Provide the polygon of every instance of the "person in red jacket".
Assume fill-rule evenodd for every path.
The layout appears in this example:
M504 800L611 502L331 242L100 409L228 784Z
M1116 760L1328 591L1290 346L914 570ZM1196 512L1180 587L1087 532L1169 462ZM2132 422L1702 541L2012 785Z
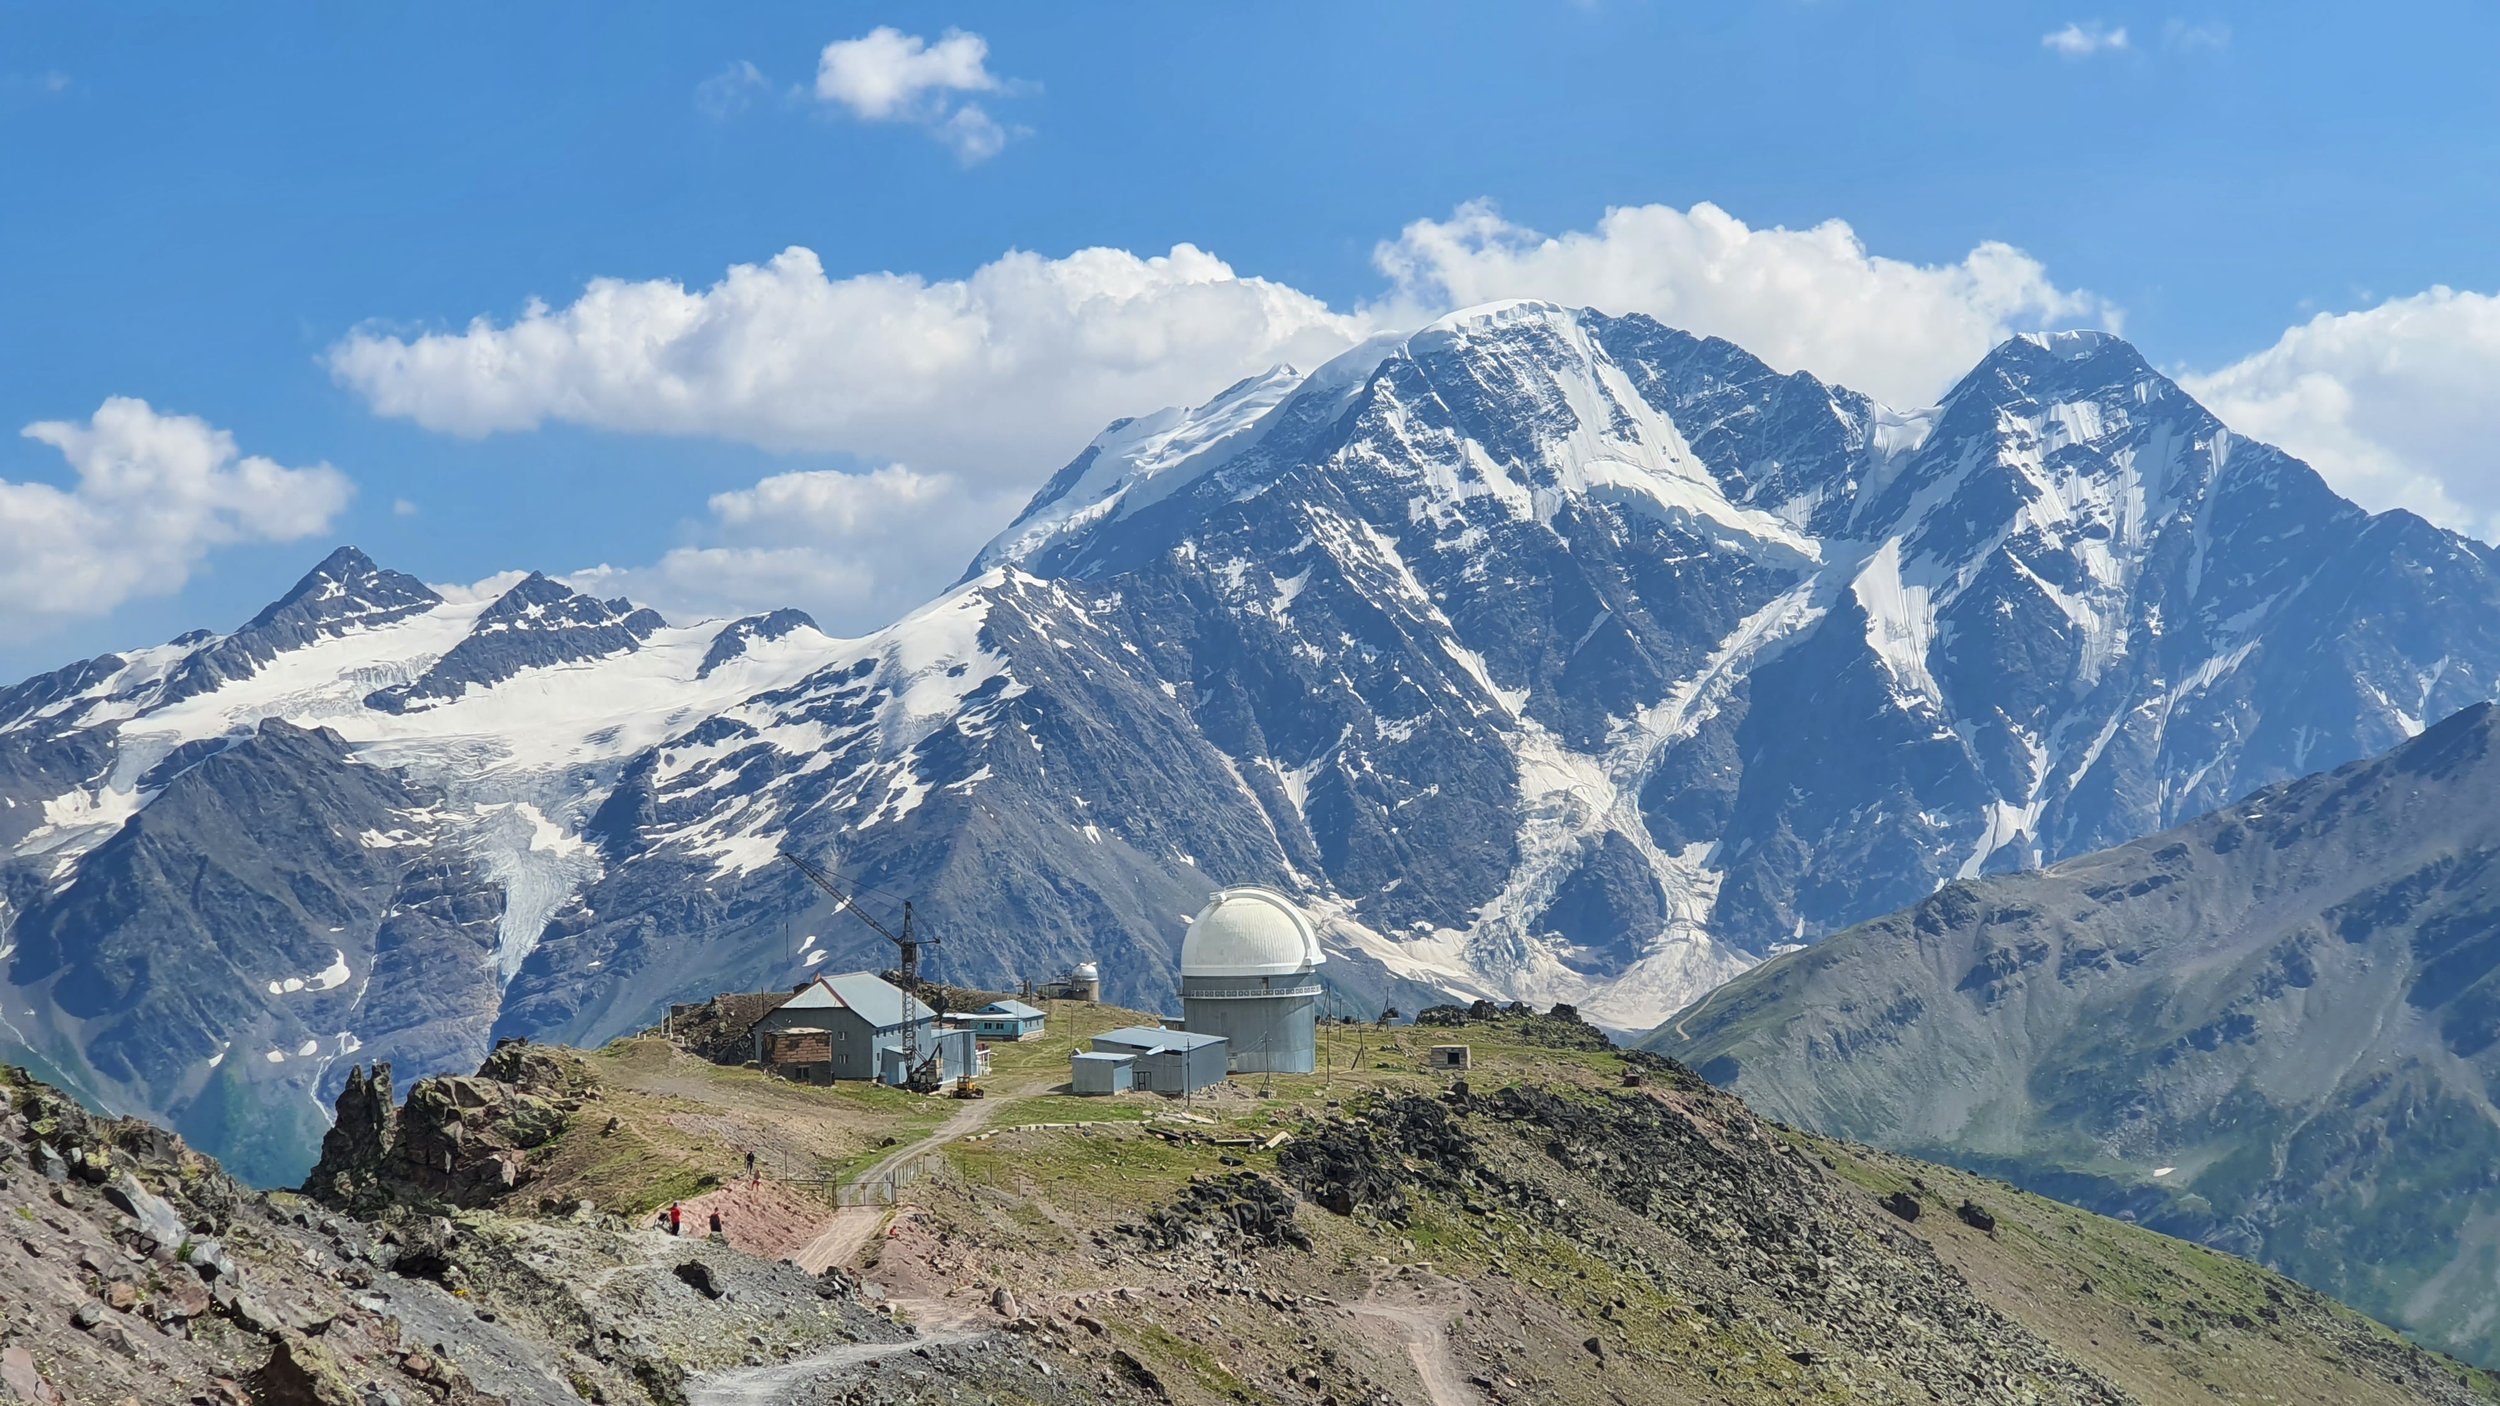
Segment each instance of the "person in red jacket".
M667 1217L670 1234L674 1237L681 1235L682 1209L679 1204L673 1202L667 1211Z

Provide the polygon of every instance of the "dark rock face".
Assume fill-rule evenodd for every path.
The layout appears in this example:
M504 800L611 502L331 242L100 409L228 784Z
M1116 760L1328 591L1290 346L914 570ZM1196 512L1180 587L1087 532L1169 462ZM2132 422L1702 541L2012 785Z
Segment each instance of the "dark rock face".
M201 1143L231 1151L244 1174L282 1181L296 1176L320 1137L321 1072L351 1044L424 1066L485 1046L492 1001L496 890L461 857L418 846L376 848L360 838L437 806L438 796L387 769L352 764L342 738L273 719L171 778L146 808L80 862L75 883L26 894L14 916L10 978L22 993L43 993L39 1020L80 1065L82 1086L163 1113ZM379 982L393 999L380 1007L363 999ZM284 1099L256 1090L293 1085Z
M2500 709L2478 704L2380 758L2267 789L2183 828L2031 873L1953 884L1916 906L1749 973L1650 1037L1728 1083L1769 1114L1824 1131L1963 1163L2061 1198L2252 1256L2471 1358L2500 1359L2486 1226L2500 1211L2500 1133L2483 1113L2500 1089L2500 831L2487 800L2500 781ZM1964 1206L1962 1220L1986 1230L1985 1208Z
M706 678L756 644L781 639L800 629L816 629L815 621L805 612L793 609L781 609L766 614L741 618L726 626L714 640L697 670L697 678Z
M1309 1235L1296 1223L1294 1197L1275 1182L1254 1172L1241 1171L1220 1177L1193 1181L1171 1202L1150 1214L1142 1224L1122 1228L1150 1249L1167 1251L1187 1248L1202 1238L1234 1248L1313 1248Z
M527 669L593 660L633 649L667 623L656 613L623 599L599 601L534 572L479 616L472 632L421 677L409 683L381 689L368 696L366 705L388 712L405 712L455 700L471 689L491 687Z
M380 627L422 612L442 602L438 594L413 577L380 567L355 547L342 547L242 628L188 656L165 682L164 701L173 702L211 691L228 682L250 676L282 653L317 639Z
M1592 975L1613 975L1623 965L1619 939L1624 932L1661 930L1669 917L1657 878L1636 847L1620 834L1609 832L1596 842L1584 844L1582 858L1532 925L1534 931L1549 932L1566 942L1562 960Z
M414 1084L403 1107L390 1107L390 1067L378 1064L370 1077L353 1070L340 1094L334 1124L303 1191L341 1209L370 1214L395 1204L470 1207L494 1204L527 1184L532 1174L531 1152L554 1142L580 1107L581 1076L562 1056L514 1041L501 1044L475 1076L433 1075Z

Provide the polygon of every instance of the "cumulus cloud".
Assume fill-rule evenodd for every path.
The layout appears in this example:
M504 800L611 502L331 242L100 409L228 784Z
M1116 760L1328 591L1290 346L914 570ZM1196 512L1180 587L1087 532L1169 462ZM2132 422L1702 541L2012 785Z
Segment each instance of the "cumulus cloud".
M968 164L996 155L1012 134L980 105L963 98L964 93L1000 93L1010 86L987 69L987 42L979 35L950 28L935 43L882 25L863 37L829 43L820 55L814 93L822 101L843 108L859 120L919 124Z
M2089 294L2059 288L2035 259L2004 243L1983 242L1955 263L1924 265L1871 255L1848 224L1834 219L1808 229L1754 228L1714 205L1622 207L1608 211L1593 230L1549 237L1507 222L1489 203L1464 206L1449 220L1419 220L1375 251L1375 263L1396 285L1392 304L1409 310L1462 306L1507 297L1540 297L1617 313L1643 312L1685 330L1728 338L1782 369L1803 369L1899 405L1925 405L2010 333L2064 322L2116 326L2116 309Z
M45 421L25 426L23 436L58 450L75 476L72 486L0 480L0 539L12 547L0 560L0 618L21 629L108 612L129 599L177 592L211 549L226 544L296 541L326 530L348 501L353 488L343 474L325 464L300 469L240 453L231 435L195 417L159 413L143 400L116 396L106 400L87 422Z
M2103 53L2123 51L2130 47L2128 32L2122 25L2113 29L2093 20L2087 23L2073 22L2042 36L2040 44L2065 58L2080 59Z
M1411 327L1458 306L1518 295L1634 313L1736 341L1784 369L1803 368L1903 405L1927 404L2010 331L2117 320L2105 302L2055 285L2036 261L2005 244L1982 244L1958 260L1930 266L1874 256L1837 220L1803 230L1753 227L1708 204L1611 210L1592 230L1549 237L1511 225L1485 204L1414 224L1375 252L1386 282L1379 298L1345 311L1287 285L1247 275L1190 244L1154 256L1096 248L1057 258L1014 252L955 281L888 272L834 277L803 247L731 271L710 286L599 279L562 307L533 301L517 317L422 334L368 325L329 349L330 370L381 414L467 437L566 423L617 432L698 436L910 466L863 476L825 470L782 476L713 500L680 549L649 565L599 568L583 577L679 613L713 614L802 601L835 629L872 625L945 583L1042 480L1112 419L1203 400L1228 383L1283 362L1311 367L1382 328Z
M911 608L951 577L1014 509L1019 497L1010 491L970 488L949 474L922 474L897 463L863 474L818 469L777 475L709 499L709 518L691 528L694 540L644 567L595 567L567 578L579 590L632 596L676 619L738 615L798 604L834 633L865 633Z
M1230 381L1281 362L1314 363L1353 343L1367 326L1286 285L1240 275L1217 257L1183 244L1158 257L1097 248L1056 259L1014 252L957 281L884 273L829 278L814 252L794 247L762 264L736 266L710 288L690 289L671 281L599 280L562 309L534 303L508 324L480 318L463 330L404 337L369 327L331 348L330 370L382 414L469 437L563 421L616 431L712 436L783 450L827 450L908 463L978 485L1031 485L1116 416L1203 397Z
M2183 384L2236 431L2278 445L2311 463L2340 492L2372 511L2400 507L2489 541L2500 541L2500 405L2490 393L2500 382L2500 296L2437 287L2360 311L2317 316L2251 357L2207 374L2183 377Z

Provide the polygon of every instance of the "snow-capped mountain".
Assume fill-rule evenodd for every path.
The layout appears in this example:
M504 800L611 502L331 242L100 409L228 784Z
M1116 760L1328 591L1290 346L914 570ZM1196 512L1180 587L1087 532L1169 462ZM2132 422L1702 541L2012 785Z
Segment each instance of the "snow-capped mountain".
M2238 439L2116 338L2060 333L2001 346L1936 407L1909 414L1650 321L1511 302L1372 342L1316 370L1252 377L1204 405L1115 424L1051 481L951 592L875 636L837 642L792 612L687 628L532 577L495 599L453 600L344 551L242 630L79 664L0 693L0 1017L67 1082L102 1100L172 1116L220 1152L273 1080L307 1096L352 1043L422 1071L471 1060L495 1031L591 1041L649 1022L665 1002L883 958L881 943L771 858L790 842L872 889L872 904L915 900L941 975L987 983L1098 958L1115 999L1164 1006L1185 918L1213 885L1265 881L1305 895L1337 955L1329 973L1356 999L1408 1005L1441 992L1570 1001L1611 1024L1642 1027L1768 953L1914 901L1952 876L2033 864L2155 831L2262 784L2379 750L2493 689L2500 615L2489 550L2403 514L2364 515L2279 451Z

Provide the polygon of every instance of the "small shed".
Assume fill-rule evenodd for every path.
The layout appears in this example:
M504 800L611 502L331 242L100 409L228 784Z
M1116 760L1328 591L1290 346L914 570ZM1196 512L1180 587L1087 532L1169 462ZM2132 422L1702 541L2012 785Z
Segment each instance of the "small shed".
M1046 1012L1015 999L1001 999L963 1017L980 1038L988 1040L1019 1041L1037 1038L1045 1032Z
M1108 1095L1129 1092L1134 1086L1134 1055L1090 1050L1071 1055L1071 1089L1076 1095Z
M1471 1067L1471 1047L1466 1045L1438 1045L1430 1047L1427 1060L1427 1068L1434 1070L1465 1071Z
M1229 1046L1224 1037L1159 1028L1125 1027L1094 1036L1091 1042L1094 1052L1132 1055L1134 1088L1176 1096L1223 1082L1229 1069Z
M977 1041L974 1031L958 1028L940 1028L921 1032L920 1053L923 1060L936 1059L937 1077L942 1085L982 1072ZM909 1071L904 1067L902 1048L897 1044L883 1047L880 1052L879 1082L899 1086L908 1082Z

